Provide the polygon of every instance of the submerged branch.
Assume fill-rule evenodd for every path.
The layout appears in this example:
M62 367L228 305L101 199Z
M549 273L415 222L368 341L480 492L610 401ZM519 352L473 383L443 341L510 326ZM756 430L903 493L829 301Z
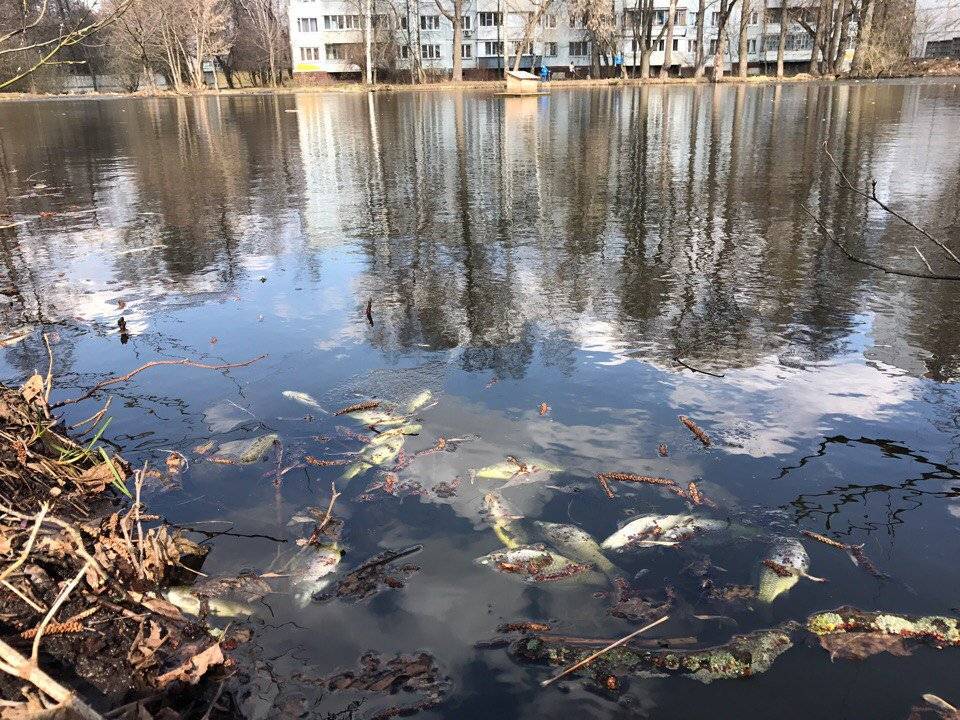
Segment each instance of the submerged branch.
M185 366L213 370L221 370L245 367L268 357L267 353L243 362L235 363L227 363L215 365L197 362L188 359L151 361L122 376L113 377L96 384L82 395L77 397L53 403L50 407L55 408L70 404L78 403L91 397L104 388L111 385L127 381L139 373L150 368L160 366Z

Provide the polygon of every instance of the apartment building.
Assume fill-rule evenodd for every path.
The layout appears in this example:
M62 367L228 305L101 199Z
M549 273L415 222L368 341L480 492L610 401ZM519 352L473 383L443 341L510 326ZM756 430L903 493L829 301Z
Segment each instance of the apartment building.
M370 10L373 66L387 72L407 73L418 66L427 74L448 74L453 64L453 25L432 0L371 0ZM290 32L294 73L320 73L337 77L359 76L365 61L366 0L290 0ZM460 50L465 77L488 75L503 68L505 48L511 65L535 12L521 0L473 0L464 3L461 21L463 32ZM532 53L522 56L520 67L534 69L544 65L563 73L573 64L579 76L585 76L591 64L591 40L581 17L571 16L563 0L557 0L532 28ZM776 62L781 8L778 0L768 0L769 7L751 11L748 30L748 52L752 67ZM677 8L672 42L671 65L674 73L690 72L695 63L698 2L685 6L682 0ZM640 63L640 47L633 34L634 9L630 0L614 0L620 58L628 70ZM813 43L810 34L799 24L791 21L786 40L785 63L794 65L809 62ZM715 1L707 6L704 38L710 66L718 37L719 12ZM736 12L728 22L728 65L736 61L740 17ZM656 69L664 63L665 38L655 42L650 65ZM670 11L666 6L655 10L653 37L657 39ZM446 9L453 5L449 0L442 0Z

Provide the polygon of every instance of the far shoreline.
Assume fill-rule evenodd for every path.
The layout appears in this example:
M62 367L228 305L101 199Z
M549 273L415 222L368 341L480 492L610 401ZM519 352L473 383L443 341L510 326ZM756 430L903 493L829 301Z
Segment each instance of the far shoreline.
M368 85L360 82L333 82L325 84L288 85L274 88L264 87L229 88L197 90L189 89L180 92L164 89L140 90L132 92L113 91L43 92L18 92L0 93L0 102L83 99L160 98L274 96L333 93L347 94L362 93L455 92L477 90L495 92L501 92L506 88L503 80L445 81L417 84L405 83L401 84L387 83ZM952 73L905 72L882 77L816 76L804 73L779 78L765 75L755 75L744 78L727 75L718 83L708 77L694 78L607 78L564 80L544 83L545 89L551 91L604 88L659 86L744 85L748 86L767 85L882 83L915 80L942 82L960 79L960 62Z

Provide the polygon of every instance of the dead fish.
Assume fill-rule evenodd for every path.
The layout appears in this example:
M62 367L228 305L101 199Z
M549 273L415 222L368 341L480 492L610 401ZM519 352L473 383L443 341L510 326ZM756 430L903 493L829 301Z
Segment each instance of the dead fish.
M407 422L407 417L394 415L380 410L367 410L354 413L350 413L349 416L364 425L369 427L377 425L386 426L400 426Z
M32 328L26 327L22 327L4 337L0 337L0 347L8 347L16 344L30 336L32 333Z
M360 453L360 459L349 466L342 476L343 480L349 480L373 467L385 465L397 457L406 439L401 435L389 437L385 442L376 445L370 444Z
M369 443L371 445L377 445L386 443L393 437L404 435L419 435L422 431L422 425L418 424L409 423L405 425L388 429L375 436Z
M415 412L424 406L432 400L433 396L431 391L427 389L418 394L407 403L407 412L411 413Z
M483 496L484 517L491 526L497 536L508 549L514 549L526 544L528 540L523 532L517 526L515 522L523 517L510 508L502 496L494 492L488 492Z
M309 545L301 550L293 559L290 564L291 579L290 584L297 605L302 608L307 607L315 595L327 587L333 580L333 576L344 552L336 542L317 545Z
M306 406L319 410L325 414L329 414L314 398L305 392L289 390L285 390L280 394L286 398L294 401Z
M592 580L591 565L577 562L549 550L544 545L526 545L493 552L476 559L478 564L490 567L498 571L518 576L530 583Z
M197 616L201 611L201 598L193 592L192 588L188 586L173 586L162 592L165 599L185 613ZM204 597L203 599L207 602L209 615L219 617L233 617L251 615L255 611L252 607L244 603L227 600L222 598Z
M633 545L641 546L646 545L666 545L670 546L678 544L678 540L662 540L661 536L666 532L687 522L693 518L689 515L667 515L663 516L649 515L634 519L622 527L602 542L600 546L605 549L620 549Z
M767 549L761 558L759 566L759 577L757 598L760 602L769 604L781 594L788 591L803 577L816 582L825 582L824 579L811 576L807 573L810 566L810 558L802 544L797 539L781 537L776 539Z
M609 575L615 572L615 567L603 554L600 547L593 538L587 532L573 525L537 521L533 524L539 528L549 543L560 552L576 560L592 564L604 573Z
M561 472L562 468L544 460L533 458L526 460L521 460L511 457L506 460L471 472L473 477L481 479L502 480L512 481L502 487L508 487L528 481L532 476L537 475Z
M254 463L260 460L268 450L272 448L279 438L277 434L270 434L247 440L239 440L223 443L213 458L244 464Z

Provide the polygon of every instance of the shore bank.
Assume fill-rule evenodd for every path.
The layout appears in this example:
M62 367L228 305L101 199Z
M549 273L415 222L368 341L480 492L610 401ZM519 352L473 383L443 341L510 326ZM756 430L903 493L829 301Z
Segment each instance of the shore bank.
M458 82L446 81L418 84L398 84L386 83L369 86L359 82L332 82L327 84L289 85L275 88L259 87L186 90L181 93L164 89L140 90L133 92L116 92L108 91L61 93L0 93L0 101L75 98L101 98L215 96L261 96L329 93L402 92L479 91L498 92L504 90L505 84L502 80L475 80ZM960 60L942 59L914 60L888 73L875 77L855 77L847 75L826 75L816 76L805 73L780 78L766 75L752 75L745 78L727 74L720 82L724 84L745 84L749 85L854 82L872 82L905 79L960 77ZM564 80L545 83L551 91L611 87L712 84L709 78L652 77L648 78L607 78Z

